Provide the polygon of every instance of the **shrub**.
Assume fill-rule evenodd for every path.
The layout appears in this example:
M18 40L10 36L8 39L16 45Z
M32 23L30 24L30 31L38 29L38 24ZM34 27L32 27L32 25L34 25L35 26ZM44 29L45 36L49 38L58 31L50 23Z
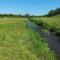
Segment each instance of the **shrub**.
M40 22L38 22L37 25L43 27L43 25L44 25L42 21Z
M55 35L59 37L60 37L60 32L55 32Z
M52 27L50 28L49 29L50 32L55 32L57 29L53 27Z
M49 11L47 16L49 17L54 16L60 14L60 8L56 8L58 9L51 10Z
M48 29L49 26L47 22L46 22L41 21L37 23L38 26L44 29Z

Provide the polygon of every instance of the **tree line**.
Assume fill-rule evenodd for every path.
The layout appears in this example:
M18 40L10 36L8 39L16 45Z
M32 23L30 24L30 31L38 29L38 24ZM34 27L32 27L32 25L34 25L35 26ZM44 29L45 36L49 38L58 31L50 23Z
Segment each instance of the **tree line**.
M10 18L13 17L11 18L16 17L23 17L25 16L18 14L20 15L14 14L10 14L12 13L8 14L0 14L0 18L3 18L6 17Z
M37 18L41 16L37 16L28 14L23 15L21 14L13 14L9 13L11 14L0 14L0 18L6 18L4 17L12 18L16 18L14 17L19 18L26 18L24 17L31 18L35 18L36 17Z
M49 17L54 16L60 14L60 8L55 8L57 9L51 10L47 13L49 14L39 16L38 14L38 16L34 15L26 14L25 15L19 14L10 14L12 13L8 14L0 14L0 18L2 18L6 17L10 18L13 17L11 18L15 17L19 18L17 17L21 18L19 17L24 18L26 17L33 18L46 17L46 16Z
M49 11L47 15L44 15L49 17L52 16L59 15L60 13L60 8L55 8L57 9L51 10Z

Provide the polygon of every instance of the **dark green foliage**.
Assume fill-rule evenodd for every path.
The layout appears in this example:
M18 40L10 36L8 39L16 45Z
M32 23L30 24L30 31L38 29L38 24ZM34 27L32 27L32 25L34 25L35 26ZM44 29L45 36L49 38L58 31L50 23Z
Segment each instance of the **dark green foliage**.
M37 22L39 21L36 22L37 26L39 26L40 28L47 29L48 29L48 23L43 21L41 21Z
M8 17L9 18L17 17L17 18L21 17L21 18L26 16L19 14L20 15L13 14L9 13L11 14L0 14L0 18Z
M57 9L49 11L47 16L50 17L50 16L54 16L60 14L60 8L57 8Z
M43 21L44 20L37 21L33 19L28 19L33 22L39 27L44 29L48 29L49 25L48 23Z
M44 22L44 24L43 28L48 29L49 28L49 24L46 22Z
M33 20L33 23L34 21L36 25L41 26L43 25L43 21L39 21Z
M11 18L15 17L19 18L17 17L28 18L38 18L42 16L38 16L27 14L24 15L20 14L14 14L10 13L8 14L0 14L0 18L8 17L8 18L12 17Z
M29 18L30 14L25 14L25 17L28 18Z
M34 22L34 20L30 18L28 19L33 22Z
M52 10L48 12L48 16L53 16L54 15L54 11Z
M52 28L49 28L50 33L51 32L55 32L57 29L54 27L50 27Z
M60 37L60 32L55 32L55 35L59 37Z
M41 21L37 23L37 25L43 27L44 23L43 25L43 21Z
M57 8L54 12L56 15L59 14L60 14L60 8Z

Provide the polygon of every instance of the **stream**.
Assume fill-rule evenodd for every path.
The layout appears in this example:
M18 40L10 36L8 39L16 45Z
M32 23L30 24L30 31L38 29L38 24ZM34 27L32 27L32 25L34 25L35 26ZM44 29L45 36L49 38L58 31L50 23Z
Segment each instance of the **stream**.
M52 35L39 29L38 30L37 26L36 26L31 23L32 22L28 20L26 21L29 28L30 27L33 31L37 32L40 36L41 37L45 40L48 45L49 48L53 50L53 51L57 53L58 57L58 60L60 60L60 44L57 40L56 37L55 37Z

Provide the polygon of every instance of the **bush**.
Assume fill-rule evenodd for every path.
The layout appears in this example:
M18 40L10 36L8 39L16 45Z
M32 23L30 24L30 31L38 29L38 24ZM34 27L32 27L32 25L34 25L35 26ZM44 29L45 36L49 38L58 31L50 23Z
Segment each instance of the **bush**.
M48 29L49 26L47 22L46 22L41 21L37 23L38 26L44 29Z
M48 12L48 17L53 16L54 16L54 10L52 10Z
M35 21L33 19L28 19L33 22Z
M60 37L60 32L55 32L55 35L59 37Z
M39 22L38 21L37 25L42 27L44 25L43 22L43 21Z
M49 28L49 24L46 22L44 22L43 28L48 29Z
M47 16L49 17L54 16L60 14L60 8L56 8L58 9L51 10L49 11Z
M56 32L57 29L53 27L52 27L48 29L50 30L48 31L52 32Z

